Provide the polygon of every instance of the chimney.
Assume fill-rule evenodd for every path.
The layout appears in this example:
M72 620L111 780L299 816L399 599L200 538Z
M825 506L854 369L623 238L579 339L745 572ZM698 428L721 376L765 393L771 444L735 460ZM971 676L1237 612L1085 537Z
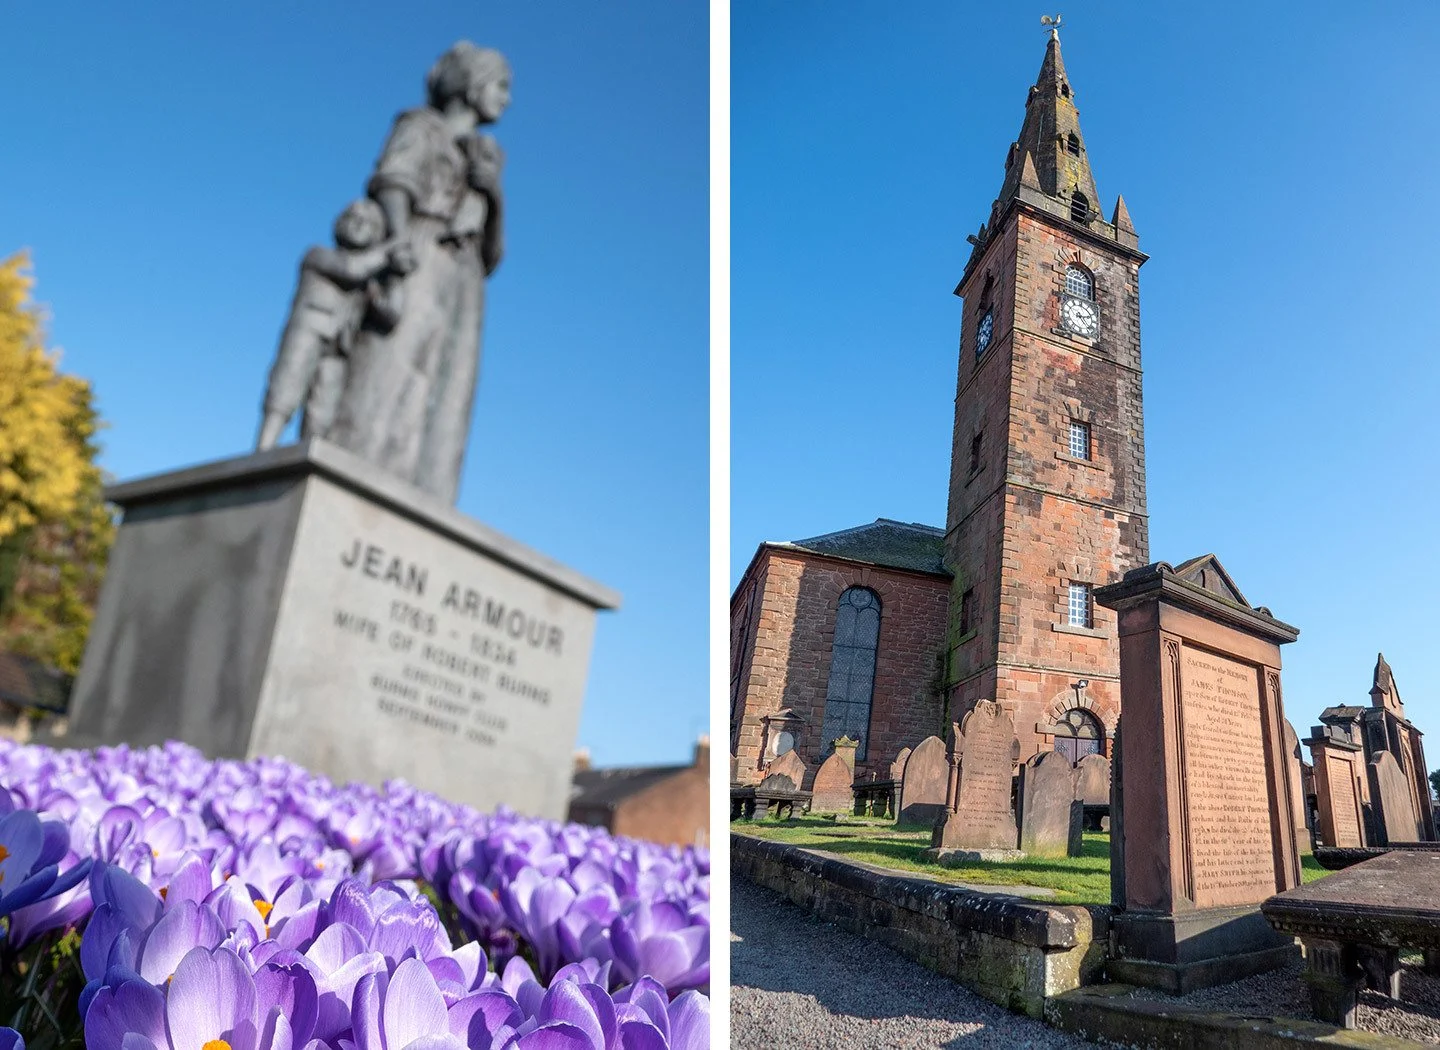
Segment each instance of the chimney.
M694 753L694 767L708 771L710 757L710 743L708 734L701 734L696 742Z
M591 758L588 748L580 748L575 751L573 761L573 773L577 773L588 771L591 767Z

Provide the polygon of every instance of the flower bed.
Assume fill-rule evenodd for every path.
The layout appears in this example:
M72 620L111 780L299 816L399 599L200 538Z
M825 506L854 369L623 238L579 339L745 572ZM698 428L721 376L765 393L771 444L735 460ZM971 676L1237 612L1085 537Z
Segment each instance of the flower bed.
M83 1043L96 1050L432 1050L467 1047L473 1050L653 1050L708 1047L709 854L616 838L599 829L475 811L399 783L339 786L283 760L211 761L176 742L147 750L62 751L0 743L0 1018L37 1050ZM0 1050L19 1038L0 1029Z

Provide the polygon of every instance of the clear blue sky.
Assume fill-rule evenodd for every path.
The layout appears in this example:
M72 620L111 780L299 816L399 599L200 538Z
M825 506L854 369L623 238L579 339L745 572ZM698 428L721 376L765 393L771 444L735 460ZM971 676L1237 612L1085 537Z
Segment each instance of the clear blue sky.
M248 0L244 3L9 4L0 41L0 87L7 104L0 149L0 257L27 247L65 369L92 379L105 420L103 467L122 479L245 452L253 444L264 383L306 246L327 241L337 212L360 193L396 112L423 102L423 77L435 57L461 37L505 51L514 68L513 107L493 130L506 150L506 258L490 285L480 383L459 509L623 592L625 608L600 619L580 736L599 765L688 761L696 736L707 728L708 19L703 4L574 0L500 4Z
M1123 192L1150 261L1141 272L1141 312L1152 558L1175 561L1213 550L1250 598L1303 631L1284 651L1286 712L1303 737L1324 705L1366 702L1376 650L1386 652L1411 718L1430 733L1428 761L1440 767L1440 668L1436 632L1440 373L1436 246L1440 241L1440 112L1433 103L1440 7L1422 3L1269 5L1226 2L1184 5L1120 2L1063 7L1062 47L1106 216ZM884 517L944 525L961 302L951 295L970 250L964 239L986 219L1045 48L1038 9L1015 4L734 2L732 136L732 582L763 540L811 536Z

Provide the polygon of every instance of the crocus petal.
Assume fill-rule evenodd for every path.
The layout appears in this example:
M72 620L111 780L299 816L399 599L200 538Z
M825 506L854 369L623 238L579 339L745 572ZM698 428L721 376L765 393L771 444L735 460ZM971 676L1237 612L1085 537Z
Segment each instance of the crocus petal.
M424 1036L448 1032L445 1001L429 971L421 960L412 958L403 962L396 968L385 998L382 1015L386 1047L397 1050Z
M115 987L104 987L95 995L85 1016L84 1029L86 1050L121 1050L126 1033L138 1033L159 1046L168 1046L165 1029L165 995L156 988L142 981L130 981Z
M174 910L167 911L146 934L139 951L139 971L142 977L154 984L160 984L177 971L181 960L195 948L214 949L225 939L226 932L218 918L205 906L186 901Z
M590 1041L585 1032L571 1025L557 1023L540 1027L520 1037L515 1044L518 1050L603 1050L603 1044L598 1046ZM662 1040L653 1050L666 1050ZM649 1046L636 1050L652 1050Z
M182 959L169 986L165 1013L172 1050L203 1050L206 1043L220 1038L229 1043L231 1050L253 1050L257 1037L255 985L246 967L234 953L222 948L212 950L197 946Z
M670 1050L708 1050L710 1043L710 999L696 991L686 991L674 999L669 1006L671 1029L669 1042Z

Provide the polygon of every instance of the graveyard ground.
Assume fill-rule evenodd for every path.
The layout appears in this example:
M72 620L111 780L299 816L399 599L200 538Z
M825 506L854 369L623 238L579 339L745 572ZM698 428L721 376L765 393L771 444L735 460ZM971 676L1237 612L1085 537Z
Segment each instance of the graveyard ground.
M832 854L845 859L956 884L1005 887L1024 893L1028 888L1044 891L1033 895L1058 904L1106 904L1110 903L1109 838L1108 833L1085 833L1080 857L1034 858L1008 862L975 862L948 868L922 858L921 853L930 846L931 829L924 825L898 825L888 820L843 816L809 816L788 820L737 820L730 823L734 832ZM1309 882L1329 874L1311 856L1302 857L1304 881Z

